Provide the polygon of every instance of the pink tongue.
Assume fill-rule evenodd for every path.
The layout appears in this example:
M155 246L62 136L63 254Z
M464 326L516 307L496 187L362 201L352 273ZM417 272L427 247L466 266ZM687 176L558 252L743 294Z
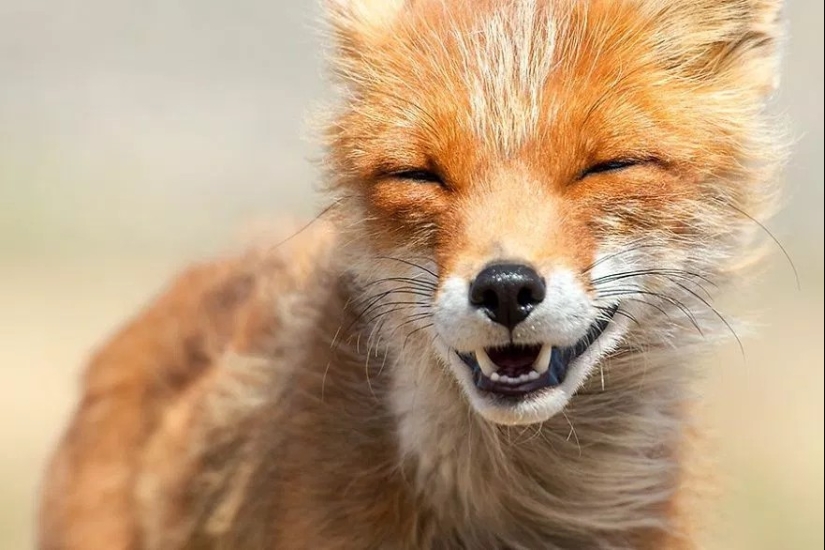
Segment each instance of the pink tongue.
M502 371L509 376L518 375L526 373L531 369L541 350L541 346L511 346L495 348L489 348L485 350L492 361Z

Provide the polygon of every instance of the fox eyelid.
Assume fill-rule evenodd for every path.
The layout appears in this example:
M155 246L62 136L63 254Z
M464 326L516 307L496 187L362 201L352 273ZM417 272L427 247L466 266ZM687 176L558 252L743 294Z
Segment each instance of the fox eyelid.
M597 163L584 170L579 176L579 180L583 179L591 175L610 172L614 172L642 164L649 161L639 159L625 158L619 158Z
M412 169L410 170L405 170L389 174L389 176L398 179L438 184L443 186L445 183L441 176L432 170L422 169Z

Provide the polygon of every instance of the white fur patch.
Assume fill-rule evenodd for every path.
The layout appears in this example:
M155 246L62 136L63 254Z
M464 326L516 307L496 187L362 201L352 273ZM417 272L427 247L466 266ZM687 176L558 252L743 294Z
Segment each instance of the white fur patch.
M513 343L530 344L545 343L562 347L573 345L584 335L596 317L596 312L583 288L571 271L564 268L545 274L546 286L546 297L513 332L512 339ZM482 347L501 346L511 342L511 336L505 327L492 321L482 310L469 303L469 281L459 277L449 277L442 284L436 299L434 318L436 329L439 335L448 345L461 352L470 352Z

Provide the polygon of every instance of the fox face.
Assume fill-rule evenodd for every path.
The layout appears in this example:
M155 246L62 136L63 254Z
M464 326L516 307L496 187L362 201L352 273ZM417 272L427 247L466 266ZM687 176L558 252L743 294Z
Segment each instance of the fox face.
M768 203L767 182L776 163L775 140L762 120L765 97L775 84L777 5L769 0L620 0L566 1L332 0L330 20L339 45L334 67L347 99L328 132L331 189L353 276L364 293L354 304L396 354L432 355L480 415L497 424L539 423L562 411L579 389L617 354L662 345L686 345L694 335L714 331L719 320L708 295L746 255L752 215L761 215Z

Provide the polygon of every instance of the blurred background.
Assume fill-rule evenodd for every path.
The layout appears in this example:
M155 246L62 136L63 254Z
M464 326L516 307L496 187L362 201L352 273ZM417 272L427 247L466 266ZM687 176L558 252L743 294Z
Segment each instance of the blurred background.
M320 150L307 138L307 117L325 96L317 18L317 2L171 0L0 0L0 549L31 549L36 492L43 463L75 403L78 376L89 352L188 262L226 250L256 223L269 223L281 216L310 216L318 207L312 189L319 176L315 163ZM708 547L719 550L823 549L823 2L798 0L786 3L790 30L782 88L774 108L787 119L797 143L785 174L789 192L787 209L766 225L786 247L798 268L801 289L797 289L792 270L779 254L750 297L732 296L727 312L756 312L759 335L745 338L745 359L732 344L707 360L708 380L698 388L706 397L708 420L715 430L722 497L712 514L717 525Z

